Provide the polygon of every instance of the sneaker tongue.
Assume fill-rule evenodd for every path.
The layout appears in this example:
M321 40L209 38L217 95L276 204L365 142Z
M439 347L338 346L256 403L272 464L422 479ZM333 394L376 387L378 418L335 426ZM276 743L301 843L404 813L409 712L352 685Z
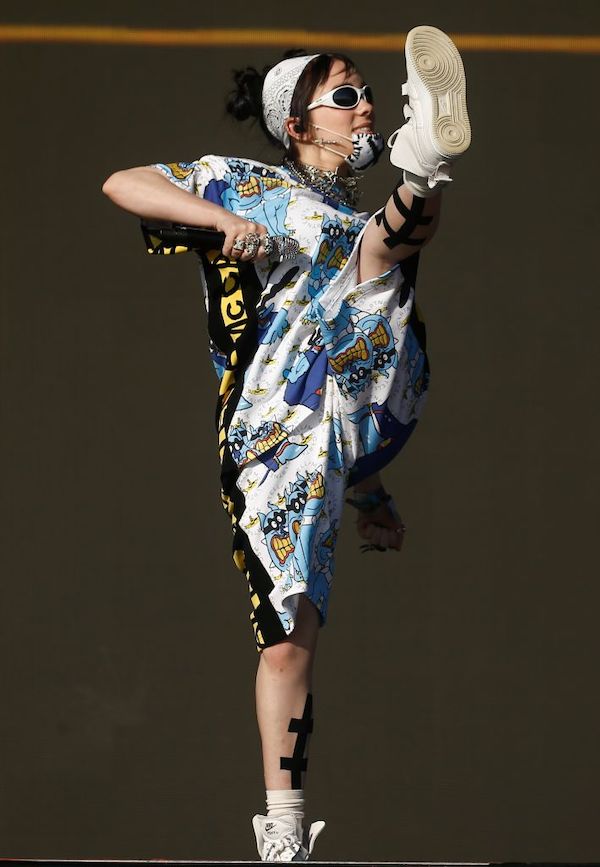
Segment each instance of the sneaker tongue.
M291 831L296 832L296 823L294 818L280 817L274 817L272 818L267 818L264 827L264 836L269 839L276 838Z

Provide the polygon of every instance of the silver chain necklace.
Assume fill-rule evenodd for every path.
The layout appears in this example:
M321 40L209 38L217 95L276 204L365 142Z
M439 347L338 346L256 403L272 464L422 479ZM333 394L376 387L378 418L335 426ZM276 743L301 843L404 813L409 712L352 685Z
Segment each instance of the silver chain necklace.
M325 170L309 164L297 163L285 156L282 164L305 186L313 188L318 192L335 199L340 203L355 208L362 192L358 189L358 178L352 175L347 177L338 176L337 170Z

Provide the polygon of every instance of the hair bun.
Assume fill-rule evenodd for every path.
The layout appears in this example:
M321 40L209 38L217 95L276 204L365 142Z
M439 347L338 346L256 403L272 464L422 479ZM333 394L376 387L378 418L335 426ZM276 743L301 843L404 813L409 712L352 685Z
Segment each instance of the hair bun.
M275 147L281 149L284 145L268 130L263 116L262 95L264 80L272 65L266 65L261 72L251 66L232 71L235 85L226 100L226 111L237 120L242 121L252 118L258 122L268 141ZM303 49L291 49L286 51L282 59L288 59L305 55L307 51Z
M233 71L235 86L228 98L226 104L226 110L238 120L242 121L251 117L260 118L262 114L262 89L265 75L260 73L253 67L249 66L244 69Z

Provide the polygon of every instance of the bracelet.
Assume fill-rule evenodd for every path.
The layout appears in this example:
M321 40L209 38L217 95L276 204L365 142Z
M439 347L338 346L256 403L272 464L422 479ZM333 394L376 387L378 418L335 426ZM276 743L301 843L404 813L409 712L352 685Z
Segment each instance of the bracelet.
M400 520L395 504L391 495L387 493L382 486L374 491L366 493L358 493L353 497L348 497L345 501L361 512L367 514L374 512L380 505L386 504L396 519L400 521L401 527L396 531L404 534L406 527ZM365 553L374 550L383 552L389 549L379 545L368 543L360 546L361 553Z
M369 513L374 511L382 504L389 503L392 499L391 495L386 492L382 486L375 491L362 493L357 493L352 497L346 498L345 502L362 512Z

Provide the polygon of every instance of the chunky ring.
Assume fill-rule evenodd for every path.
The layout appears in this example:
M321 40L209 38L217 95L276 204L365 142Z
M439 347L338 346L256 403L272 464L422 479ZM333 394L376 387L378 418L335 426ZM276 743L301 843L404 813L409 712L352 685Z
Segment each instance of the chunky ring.
M274 237L275 246L275 250L281 262L295 258L299 254L300 244L296 239L286 236L279 235Z
M269 256L273 253L275 245L275 240L273 236L268 235L264 235L261 239L262 244L266 255Z
M250 232L245 235L244 252L247 253L250 257L254 257L258 251L260 244L260 236L256 233Z
M233 244L233 250L243 252L245 248L245 239L242 237L238 237L240 238L236 238Z

